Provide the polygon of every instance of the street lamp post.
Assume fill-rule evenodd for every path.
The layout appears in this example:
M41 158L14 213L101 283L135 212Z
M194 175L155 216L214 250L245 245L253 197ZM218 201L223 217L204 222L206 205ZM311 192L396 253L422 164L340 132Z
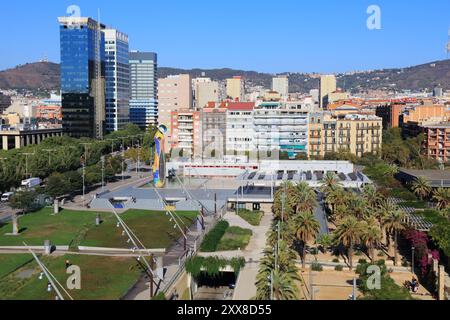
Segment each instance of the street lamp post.
M48 152L48 164L50 168L51 162L51 153L57 151L53 149L45 149L42 151Z
M101 160L102 164L102 191L104 191L105 187L105 156L102 156Z
M33 156L36 154L32 153L22 153L22 156L23 154L26 158L26 171L25 175L27 179L29 175L28 172L28 158L29 156Z

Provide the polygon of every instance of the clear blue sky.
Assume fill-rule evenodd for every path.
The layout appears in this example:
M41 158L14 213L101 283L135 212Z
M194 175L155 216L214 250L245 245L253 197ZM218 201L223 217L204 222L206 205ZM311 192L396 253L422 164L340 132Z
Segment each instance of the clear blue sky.
M205 68L226 67L269 72L336 72L379 68L408 66L446 58L445 45L450 24L450 0L275 0L75 0L71 1L61 0L15 0L2 2L0 25L2 36L0 44L0 69L38 60L46 55L52 61L59 62L59 33L57 17L65 15L67 7L72 4L80 5L83 16L97 17L97 8L101 10L102 21L129 34L131 49L155 51L159 54L160 66L189 68L196 67ZM380 5L382 12L382 30L369 31L366 27L367 7L372 4Z

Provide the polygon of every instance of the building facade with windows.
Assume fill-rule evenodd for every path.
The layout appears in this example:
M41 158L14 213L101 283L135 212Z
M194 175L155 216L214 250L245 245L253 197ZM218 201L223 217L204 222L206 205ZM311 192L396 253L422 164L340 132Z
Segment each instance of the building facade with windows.
M255 151L254 138L255 133L253 121L253 116L255 103L251 102L242 102L238 103L232 102L227 102L222 105L227 109L226 128L226 151L227 155L240 155Z
M109 132L123 130L130 121L130 77L129 54L129 43L127 35L115 29L105 29L105 56L106 64L105 68L106 80L106 130Z
M61 72L62 110L63 118L62 123L64 131L74 137L86 137L102 139L105 131L105 43L104 32L105 26L90 18L84 17L59 17L60 30Z
M129 55L130 59L130 84L131 89L130 106L130 121L134 124L138 125L143 130L147 129L158 124L158 103L157 88L158 84L157 75L158 67L157 54L152 52L145 52L131 51Z
M171 111L171 135L172 139L170 144L171 150L171 158L187 158L192 160L197 159L201 159L202 146L201 127L201 116L200 112L187 109L184 110Z
M276 151L283 153L287 153L290 158L294 158L302 154L307 155L308 149L309 110L305 110L302 105L292 104L288 104L280 102L265 102L255 107L254 114L254 128L255 132L254 141L256 147L258 151L263 151L267 152Z

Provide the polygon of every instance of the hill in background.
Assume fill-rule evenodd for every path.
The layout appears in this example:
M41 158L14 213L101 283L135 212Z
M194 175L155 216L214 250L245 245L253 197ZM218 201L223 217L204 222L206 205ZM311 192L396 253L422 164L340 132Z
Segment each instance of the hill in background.
M435 86L440 86L450 91L450 60L443 60L406 68L387 69L355 73L337 74L338 86L346 90L361 91L379 89L383 90L394 89L399 91L404 90L420 91L425 90L431 91ZM58 90L60 86L60 69L59 64L48 62L30 63L0 72L0 89L49 90ZM159 77L164 77L175 74L188 73L195 78L204 75L215 80L224 80L233 76L242 76L254 85L259 85L270 89L271 85L272 74L230 69L194 69L188 70L184 69L161 67L159 71ZM290 79L290 92L308 92L319 87L319 81L316 74L289 73Z

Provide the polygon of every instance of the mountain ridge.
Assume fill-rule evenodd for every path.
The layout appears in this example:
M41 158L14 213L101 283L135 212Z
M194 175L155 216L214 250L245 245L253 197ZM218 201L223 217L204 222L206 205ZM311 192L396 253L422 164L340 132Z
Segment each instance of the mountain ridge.
M431 91L434 87L439 86L450 91L450 60L440 60L404 68L394 68L337 74L338 86L347 90L357 91L376 90L410 90L417 91L426 90ZM60 85L60 66L56 62L40 62L28 63L9 69L0 71L0 89L29 90L58 90ZM199 77L204 74L214 80L223 80L235 76L243 76L254 85L258 85L270 88L273 74L254 71L250 71L227 68L207 69L198 68L190 69L167 67L160 67L158 73L161 78L174 74L187 73L194 77ZM319 87L318 74L310 73L292 73L286 72L281 74L290 75L290 92L308 92Z

